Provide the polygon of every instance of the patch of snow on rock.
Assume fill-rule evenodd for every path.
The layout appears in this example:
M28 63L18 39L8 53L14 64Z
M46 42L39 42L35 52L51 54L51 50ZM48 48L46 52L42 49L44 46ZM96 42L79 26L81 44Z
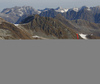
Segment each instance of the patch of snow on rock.
M59 7L55 9L56 12L60 12L63 13L68 11L70 9L65 9L61 7Z
M79 34L83 39L87 40L87 36L86 38L87 34L81 34L83 33Z
M39 38L39 36L35 35L36 36L31 36L34 38Z
M64 9L65 13L66 12L70 9Z
M74 11L77 12L79 11L79 8L73 8Z
M42 13L40 12L42 11L38 11L38 14Z
M19 9L20 14L18 15L22 16L23 14L24 13L20 10L22 9Z
M87 10L90 11L92 10L88 7Z
M13 25L18 26L20 24L15 24Z
M36 36L32 36L33 38L40 39L46 39L46 38L35 35Z

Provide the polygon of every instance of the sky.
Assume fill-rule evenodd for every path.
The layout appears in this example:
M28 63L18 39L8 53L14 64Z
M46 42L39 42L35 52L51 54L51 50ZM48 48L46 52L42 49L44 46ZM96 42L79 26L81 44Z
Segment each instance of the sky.
M91 7L100 5L100 0L0 0L0 11L5 8L8 8L16 6L31 6L36 9L52 8L62 7L65 8L71 8L76 7L87 6Z

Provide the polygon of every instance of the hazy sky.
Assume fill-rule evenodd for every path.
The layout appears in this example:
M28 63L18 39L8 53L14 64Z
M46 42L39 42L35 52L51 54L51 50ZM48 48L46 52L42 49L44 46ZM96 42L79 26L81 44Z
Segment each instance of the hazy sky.
M48 8L55 8L59 6L63 7L64 8L80 7L84 5L87 6L96 6L100 5L100 0L0 0L0 11L4 8L12 7L17 6L22 6L26 5L27 6L31 6L36 9L42 9L47 7Z

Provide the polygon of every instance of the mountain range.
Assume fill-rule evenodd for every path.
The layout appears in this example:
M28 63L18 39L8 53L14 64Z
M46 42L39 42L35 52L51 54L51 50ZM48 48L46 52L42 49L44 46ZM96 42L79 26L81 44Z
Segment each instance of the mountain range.
M7 21L11 23L18 23L24 18L28 17L30 15L35 14L39 14L39 11L38 11L33 8L29 6L24 6L20 7L16 6L11 8L6 8L1 11L0 16L1 17Z
M100 39L100 6L92 7L83 6L79 8L64 8L60 7L53 9L55 8L51 8L39 9L37 10L29 6L24 6L20 7L16 6L11 8L6 8L1 11L0 14L0 38L3 39L77 39L76 34L77 32L79 35L79 39L85 38L81 36L83 35L82 34L88 39Z
M85 20L87 21L96 23L100 23L100 6L92 7L83 6L79 8L64 8L60 7L53 9L55 8L47 8L40 10L42 9L39 9L37 10L32 7L28 6L24 6L20 7L16 6L11 8L6 8L1 11L0 13L0 17L1 17L7 21L12 23L16 23L17 24L21 22L21 20L22 20L27 17L34 14L39 14L40 16L49 17L54 17L58 14L60 14L66 18L66 19L71 20L75 20L80 19Z
M76 33L71 29L64 24L58 20L53 18L47 17L42 17L38 15L33 15L35 16L30 16L24 19L21 23L22 24L15 24L15 25L11 23L4 21L6 20L0 19L1 22L0 27L1 34L0 32L0 38L3 39L77 39ZM82 39L81 37L78 38ZM29 18L34 18L32 19Z
M60 14L59 14L55 17L53 18L55 18L62 22L62 23L66 25L70 28L72 29L77 33L90 34L88 35L92 34L98 37L100 37L100 24L98 24L91 22L80 19L76 20L68 20L65 18L63 18L65 17Z
M99 23L100 23L100 6L92 7L82 6L84 7L78 8L64 9L60 7L56 8L59 10L53 9L49 9L48 11L44 11L40 13L40 16L49 17L55 17L58 13L59 15L59 13L67 19L70 20L75 20L80 19L85 20L90 22Z

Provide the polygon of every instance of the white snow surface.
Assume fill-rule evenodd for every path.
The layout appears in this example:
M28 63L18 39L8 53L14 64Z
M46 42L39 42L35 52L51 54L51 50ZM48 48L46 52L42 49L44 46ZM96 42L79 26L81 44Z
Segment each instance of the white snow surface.
M79 11L79 8L73 8L74 11L77 12Z
M81 34L83 33L79 34L83 39L87 40L87 36L86 38L87 34Z
M63 13L68 11L69 9L64 8L60 7L56 8L58 9L55 9L56 12L60 12Z
M35 35L36 36L31 36L34 38L41 38L39 36Z
M66 12L70 9L64 9L65 13Z
M18 26L20 24L15 24L13 25Z
M38 14L42 13L40 12L42 11L38 11Z
M59 9L54 11L59 12L63 13L68 11L70 9Z
M92 10L88 7L88 9L86 10L90 11Z
M35 35L31 37L41 39L46 39L46 38Z
M19 10L20 14L18 15L22 16L24 14L20 8Z

